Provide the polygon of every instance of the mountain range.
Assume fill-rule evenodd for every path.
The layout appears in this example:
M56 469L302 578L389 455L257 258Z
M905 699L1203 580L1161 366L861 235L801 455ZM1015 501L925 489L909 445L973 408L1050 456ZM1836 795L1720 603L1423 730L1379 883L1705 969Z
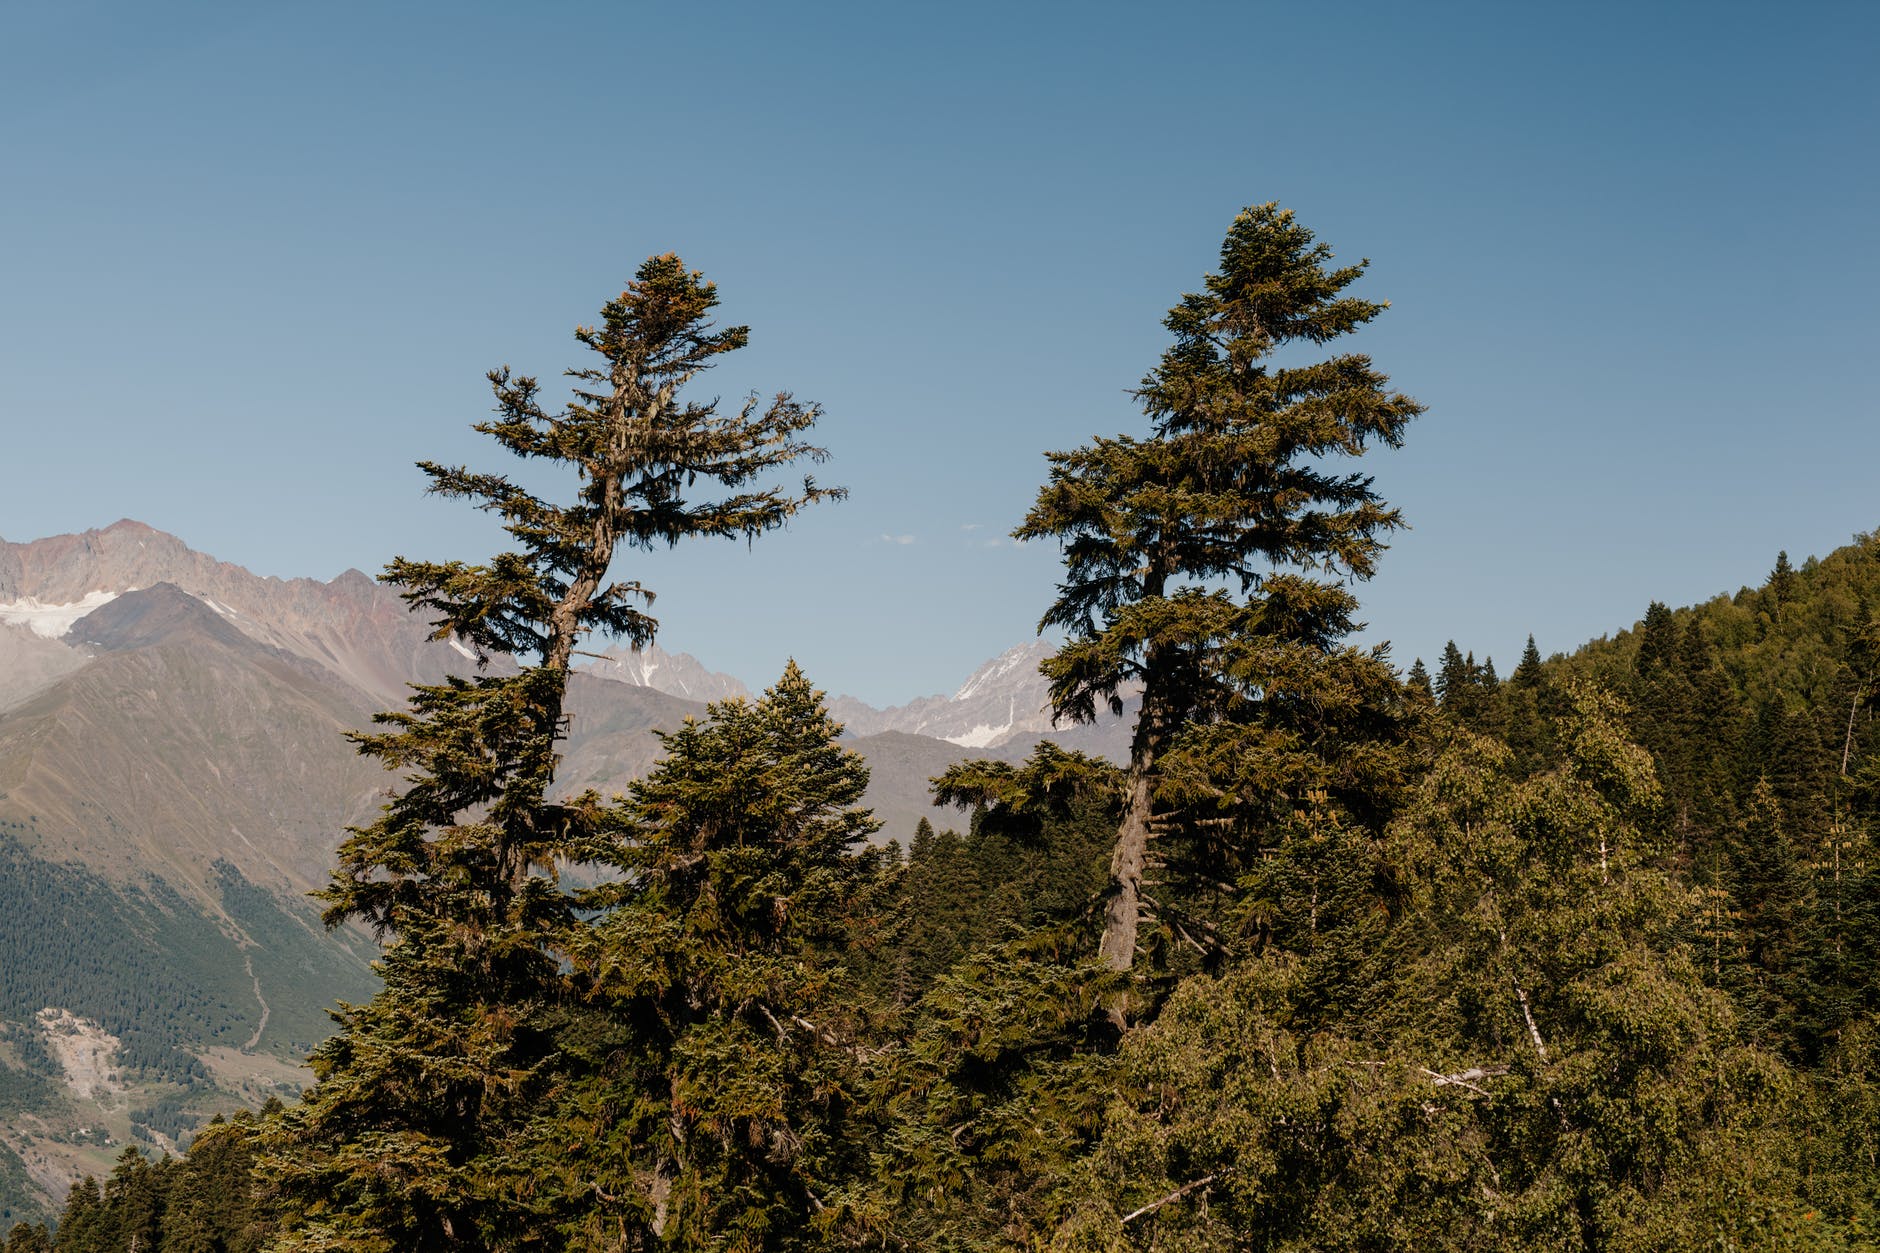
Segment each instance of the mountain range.
M208 1112L301 1083L300 1058L329 1028L321 1007L370 994L372 942L349 929L327 932L307 894L323 885L346 826L368 820L397 785L347 741L379 711L401 705L408 686L474 670L473 653L454 640L437 641L391 589L353 569L330 581L266 578L192 550L181 539L128 520L82 534L0 545L0 916L0 1109L10 1085L35 1093L0 1126L0 1211L56 1195L81 1172L102 1170L125 1139L166 1146ZM872 769L868 796L888 838L906 839L931 808L926 781L968 756L1020 757L1045 736L1112 757L1126 752L1127 717L1084 728L1052 729L1037 663L1050 650L1034 642L990 660L954 691L883 710L840 696L830 706ZM745 685L687 655L651 647L609 650L573 676L559 788L620 791L658 757L657 732L704 713L706 702L749 695Z

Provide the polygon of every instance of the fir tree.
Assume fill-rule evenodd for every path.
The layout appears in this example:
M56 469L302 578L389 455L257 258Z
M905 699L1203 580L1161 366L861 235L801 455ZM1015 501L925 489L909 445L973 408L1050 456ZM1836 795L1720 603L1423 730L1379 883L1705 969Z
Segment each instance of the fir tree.
M1530 633L1519 663L1500 693L1494 721L1496 730L1513 752L1516 771L1525 776L1536 772L1548 764L1552 749L1549 720L1541 715L1542 702L1549 697L1546 676L1534 638Z
M1685 822L1694 771L1693 746L1682 737L1692 699L1687 669L1682 660L1684 638L1669 607L1656 601L1650 603L1640 631L1630 687L1632 736L1653 754L1661 781L1678 812L1681 822Z
M268 1233L269 1215L257 1205L251 1178L259 1146L256 1118L244 1110L228 1121L217 1115L191 1143L188 1154L175 1169L163 1235L163 1253L255 1253Z
M1295 344L1319 346L1375 319L1385 305L1343 294L1366 266L1329 267L1332 252L1287 212L1267 203L1241 212L1222 245L1220 269L1169 313L1164 322L1175 341L1135 393L1152 425L1148 439L1120 436L1050 456L1050 479L1015 536L1060 541L1067 572L1040 628L1062 628L1070 639L1045 665L1057 716L1088 722L1103 703L1120 711L1123 685L1140 681L1143 699L1131 746L1124 810L1113 850L1100 954L1111 969L1128 971L1136 960L1151 819L1162 761L1189 718L1221 714L1233 705L1238 684L1225 670L1222 643L1255 635L1317 647L1349 620L1350 598L1341 588L1271 571L1287 569L1369 577L1387 534L1401 523L1363 474L1337 474L1325 463L1334 456L1360 456L1373 442L1396 446L1421 405L1401 394L1359 353L1299 366L1278 365L1274 355Z
M1715 648L1706 637L1699 617L1692 616L1681 643L1680 661L1686 698L1677 734L1687 762L1680 779L1687 791L1671 796L1681 819L1692 827L1686 838L1709 847L1733 820L1733 785L1729 759L1720 747L1741 741L1741 713L1737 695L1717 659Z
M1728 861L1727 878L1742 964L1738 978L1726 983L1753 1026L1778 1044L1794 1033L1797 992L1796 952L1806 901L1807 884L1802 863L1786 831L1781 807L1768 781L1759 781L1750 799L1742 827Z
M108 1247L114 1250L156 1250L160 1245L163 1228L165 1195L158 1173L135 1145L127 1145L119 1155L114 1169L103 1185L103 1226Z
M1817 838L1829 823L1834 757L1825 749L1815 720L1807 710L1791 708L1778 696L1763 702L1750 729L1749 752L1745 763L1751 780L1766 779L1780 804L1787 827L1797 839ZM1754 781L1744 791L1754 790Z
M1800 928L1807 941L1796 953L1797 974L1793 984L1799 1004L1794 1033L1795 1046L1806 1061L1816 1061L1835 1047L1852 1024L1880 1009L1880 864L1876 864L1869 831L1861 824L1834 820L1816 838L1805 843L1809 884Z
M1649 679L1662 669L1673 666L1679 650L1679 637L1674 619L1668 607L1661 602L1652 601L1640 629L1638 650L1634 662L1634 671L1639 677Z
M266 1174L280 1191L288 1247L321 1242L416 1251L530 1247L545 1237L533 1205L515 1194L504 1172L507 1138L532 1115L553 1080L560 1050L545 1023L562 994L559 951L574 928L572 901L553 882L557 862L578 856L604 812L596 797L551 801L570 660L583 636L599 629L644 644L657 626L644 609L652 594L636 581L609 582L615 555L711 536L751 539L833 492L806 479L794 490L765 483L767 474L824 454L800 438L819 412L784 393L729 414L682 394L687 382L748 340L747 327L713 328L716 288L669 254L647 260L621 295L604 306L600 325L575 332L599 362L572 370L573 400L551 412L534 378L491 372L497 417L477 427L515 455L565 466L578 478L572 502L557 505L501 475L423 462L435 492L499 514L517 547L481 565L395 559L384 573L413 608L431 612L436 637L466 640L482 657L508 652L524 663L515 674L492 671L415 688L409 709L379 716L387 730L358 738L360 750L405 773L409 784L371 825L351 832L325 900L330 924L358 919L392 941L380 966L385 989L368 1004L343 1010L338 1034L314 1054L317 1087L282 1122ZM723 494L694 496L699 483Z
M1440 659L1434 686L1435 694L1445 707L1453 711L1461 709L1467 701L1472 679L1470 666L1453 639L1447 642Z
M859 1172L864 1142L853 1124L857 1050L867 1019L849 963L860 914L876 906L869 895L874 859L853 847L880 825L859 803L869 775L860 757L837 744L840 728L794 663L759 701L712 704L708 718L659 736L666 751L588 854L619 873L616 881L585 894L581 902L599 918L570 954L582 999L591 1009L568 1040L585 1058L581 1073L533 1120L518 1155L516 1187L542 1195L573 1249L723 1247L755 1251L822 1248L829 1226L845 1219L836 1193Z
M18 1222L8 1231L5 1244L6 1253L54 1253L55 1247L52 1237L44 1225Z
M1779 625L1782 621L1785 607L1797 598L1797 576L1784 549L1779 552L1775 565L1770 574L1766 585L1768 598L1771 604L1771 615Z
M105 1216L102 1192L95 1177L88 1175L72 1186L57 1226L57 1253L107 1253L109 1234L105 1227Z
M1544 676L1541 657L1537 648L1533 635L1529 633L1521 659L1510 678L1510 682L1517 687L1530 690L1538 687L1543 682Z

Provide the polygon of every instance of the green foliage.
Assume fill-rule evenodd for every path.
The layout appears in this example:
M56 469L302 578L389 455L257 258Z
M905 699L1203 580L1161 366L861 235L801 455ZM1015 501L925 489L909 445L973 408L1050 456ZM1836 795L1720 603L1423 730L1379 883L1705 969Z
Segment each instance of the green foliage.
M836 744L839 728L794 663L756 703L733 700L711 706L709 718L661 736L667 754L614 815L588 855L618 875L582 898L596 920L569 941L582 1010L570 1020L586 1061L530 1128L530 1187L558 1186L557 1213L572 1248L611 1248L619 1231L633 1248L659 1241L682 1248L789 1249L817 1247L817 1234L845 1217L836 1190L853 1175L861 1148L852 1125L867 1010L846 964L852 937L870 929L876 859L853 848L879 825L858 803L868 780L861 758Z
M1803 911L1809 887L1803 865L1785 829L1785 819L1774 792L1767 783L1759 781L1738 834L1727 853L1724 876L1733 922L1732 963L1724 982L1747 1020L1779 1047L1783 1042L1784 1028L1793 1026L1800 987L1799 950L1802 944Z
M1546 663L1531 705L1507 685L1491 719L1510 744L1522 774L1544 769L1559 760L1563 707L1549 695L1574 676L1596 679L1627 695L1627 733L1651 751L1664 788L1678 871L1706 900L1698 915L1708 980L1729 990L1746 1022L1769 1046L1808 1066L1820 1061L1845 1025L1880 1006L1874 982L1877 926L1872 855L1874 812L1862 779L1880 776L1880 726L1873 709L1880 643L1873 606L1880 601L1880 542L1858 535L1853 544L1796 569L1781 555L1767 585L1681 611L1654 602L1637 629Z
M1294 369L1269 364L1278 349L1295 342L1322 344L1373 319L1385 306L1339 294L1362 274L1364 265L1329 269L1330 250L1283 210L1269 204L1243 211L1222 246L1220 269L1164 319L1176 341L1136 393L1153 425L1152 439L1099 439L1086 448L1050 455L1051 478L1016 536L1059 539L1065 549L1066 577L1042 624L1071 631L1073 641L1046 665L1059 712L1086 720L1128 680L1164 677L1153 661L1168 651L1170 695L1182 709L1206 709L1219 678L1202 667L1203 645L1233 632L1234 602L1181 584L1230 579L1246 593L1263 584L1269 563L1369 575L1383 534L1399 525L1397 514L1380 503L1365 476L1331 474L1320 459L1361 454L1372 440L1394 445L1420 405L1384 390L1387 380L1357 353Z
M211 866L224 911L240 928L248 943L244 946L245 970L266 990L269 1012L263 1046L280 1042L295 1056L305 1056L332 1028L326 1008L338 1000L362 999L372 994L377 986L369 971L368 944L351 929L332 934L326 944L313 942L318 932L305 912L289 913L274 895L250 882L229 862L219 861ZM255 1005L252 993L246 999L249 1006Z
M13 1119L21 1114L41 1109L56 1097L55 1089L45 1074L28 1068L0 1065L0 1118ZM16 1038L29 1038L38 1041L38 1034L29 1027L19 1026L12 1031Z
M1463 734L1453 738L1376 854L1405 897L1388 924L1360 909L1319 916L1316 931L1279 928L1269 949L1214 976L1184 981L1156 1023L1131 1037L1121 1055L1119 1094L1078 1210L1057 1236L1060 1247L1087 1249L1688 1248L1695 1232L1734 1248L1775 1229L1820 1236L1819 1248L1851 1241L1864 1214L1811 1171L1813 1114L1804 1087L1774 1059L1739 1043L1729 1005L1697 980L1681 940L1690 899L1667 869L1655 829L1662 802L1647 756L1624 740L1612 701L1584 689L1575 693L1565 763L1522 785L1508 777L1506 751ZM1362 937L1339 961L1319 961L1325 931ZM1355 979L1351 955L1377 954Z
M1527 638L1522 657L1509 681L1518 688L1527 689L1538 688L1544 681L1541 658L1532 633Z
M43 1224L20 1221L14 1223L8 1231L4 1247L8 1253L52 1253L54 1245L51 1233Z
M9 1147L0 1146L0 1223L9 1229L43 1223L53 1216L45 1201L41 1186L32 1176L25 1161Z
M855 1188L853 1236L862 1246L909 1250L994 1250L1026 1247L1075 1201L1078 1184L1068 1172L1098 1138L1110 1086L1112 1032L1107 1019L1092 1015L1093 1006L1115 995L1125 981L1116 973L1053 945L1050 933L1032 942L1014 941L975 953L939 979L909 1016L905 1036L875 1055L868 1070L872 1119L882 1131L868 1171Z

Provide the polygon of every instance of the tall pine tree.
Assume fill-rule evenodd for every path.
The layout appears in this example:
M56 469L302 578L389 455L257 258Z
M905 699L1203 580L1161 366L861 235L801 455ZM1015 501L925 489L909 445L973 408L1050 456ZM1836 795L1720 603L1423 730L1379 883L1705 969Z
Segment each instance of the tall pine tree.
M382 961L383 992L339 1015L340 1031L313 1056L318 1085L282 1120L266 1172L281 1192L285 1247L395 1248L410 1251L540 1247L532 1208L503 1180L506 1137L527 1119L553 1078L559 1052L542 1019L562 993L559 949L574 920L570 898L556 887L554 865L585 847L602 808L591 795L566 804L551 798L570 662L583 635L599 629L644 644L657 626L643 608L652 595L636 581L609 581L616 554L707 536L755 538L831 492L807 478L792 488L767 483L769 473L825 454L801 439L819 412L782 392L766 403L753 396L734 414L683 394L690 380L748 341L748 327L714 328L715 287L670 254L646 260L626 289L575 337L599 359L572 371L573 399L558 411L546 408L536 379L492 371L497 417L476 427L516 456L566 467L578 483L570 501L557 504L500 475L423 462L434 492L498 514L517 546L481 565L396 559L384 573L414 609L431 613L436 637L466 640L483 657L507 652L523 663L515 673L489 672L415 688L409 708L378 716L386 731L358 737L359 750L406 774L407 785L372 825L352 831L325 899L329 924L360 920L391 941Z
M1305 364L1280 364L1288 349L1326 344L1375 319L1385 304L1343 294L1367 265L1332 267L1332 252L1286 210L1265 203L1237 216L1221 248L1220 269L1170 311L1164 323L1175 340L1135 393L1152 425L1148 437L1118 436L1050 456L1050 478L1015 536L1061 543L1066 574L1040 628L1062 628L1070 639L1044 666L1058 717L1089 722L1104 703L1120 712L1125 685L1141 684L1142 702L1131 745L1123 812L1112 854L1100 955L1113 970L1128 970L1135 962L1156 790L1163 759L1188 721L1222 714L1250 689L1232 676L1222 646L1236 638L1264 637L1318 651L1348 625L1352 601L1344 589L1302 575L1367 578L1399 514L1380 499L1367 475L1334 471L1333 458L1361 456L1374 442L1395 446L1422 406L1398 392L1362 353Z

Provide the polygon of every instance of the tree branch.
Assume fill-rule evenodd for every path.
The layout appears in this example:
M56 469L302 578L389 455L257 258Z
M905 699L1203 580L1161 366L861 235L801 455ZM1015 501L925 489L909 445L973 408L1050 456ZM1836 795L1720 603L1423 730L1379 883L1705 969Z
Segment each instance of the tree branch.
M1125 1226L1137 1219L1152 1213L1165 1206L1181 1199L1198 1189L1211 1184L1220 1178L1220 1172L1205 1176L1181 1187L1170 1193L1130 1213L1122 1218L1119 1225Z
M1460 1086L1483 1096L1492 1095L1473 1081L1502 1076L1510 1073L1510 1067L1505 1066L1475 1067L1451 1074L1442 1074L1423 1067L1418 1068L1437 1086Z

